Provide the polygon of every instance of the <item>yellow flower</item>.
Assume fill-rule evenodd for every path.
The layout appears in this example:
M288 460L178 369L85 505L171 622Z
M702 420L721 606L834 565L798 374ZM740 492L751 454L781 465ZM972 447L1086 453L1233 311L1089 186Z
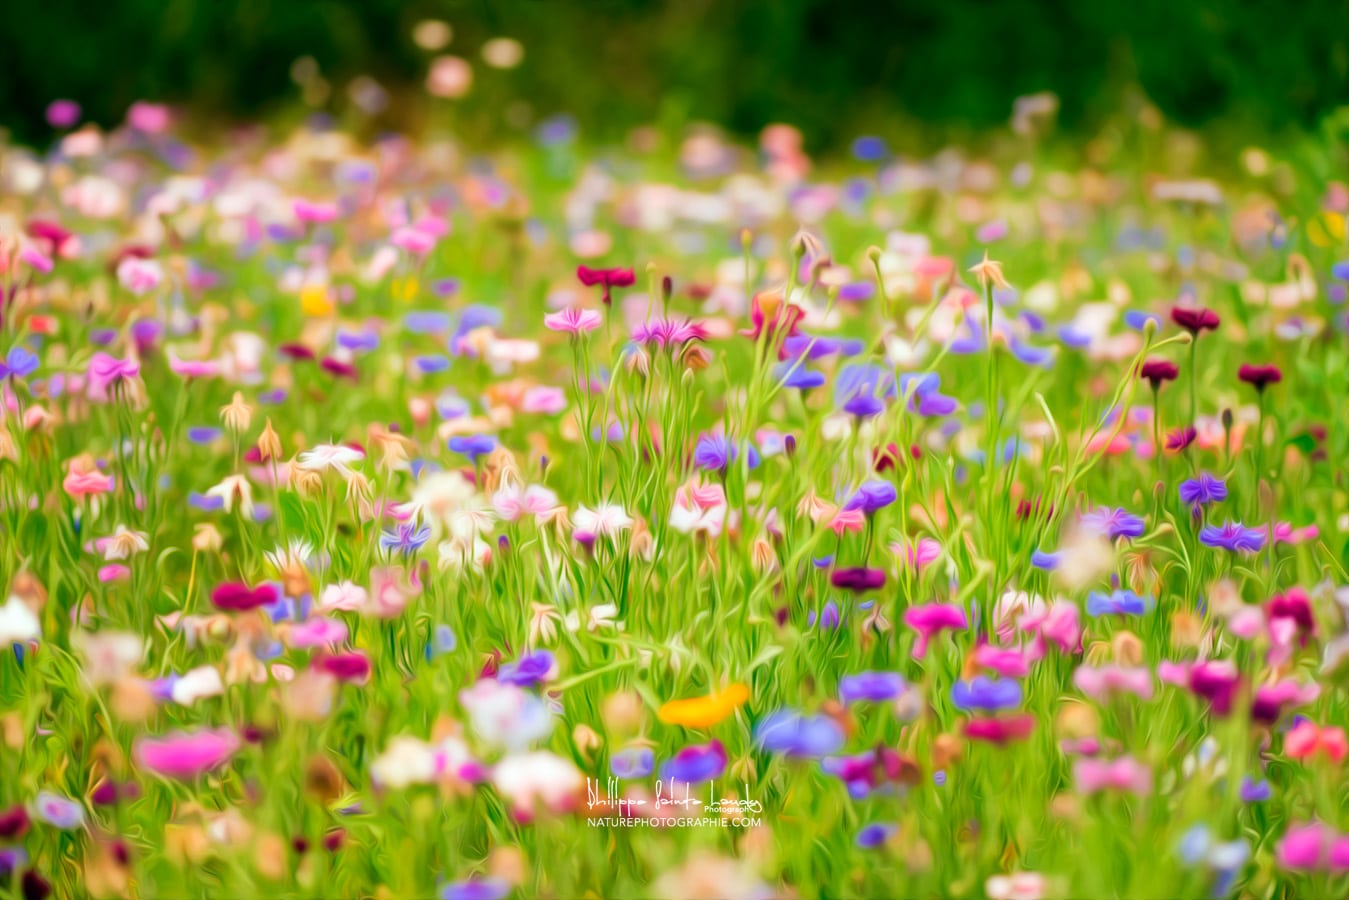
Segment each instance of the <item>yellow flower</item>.
M301 289L300 296L300 303L302 311L306 316L319 317L331 315L335 308L332 298L326 286L317 284L310 284Z
M750 698L750 692L747 686L741 683L734 683L723 690L701 697L672 701L663 705L658 712L658 718L662 723L679 725L690 728L708 728L726 719Z
M394 298L406 302L410 302L418 297L419 289L418 279L412 277L407 278L396 279L391 283L391 288Z

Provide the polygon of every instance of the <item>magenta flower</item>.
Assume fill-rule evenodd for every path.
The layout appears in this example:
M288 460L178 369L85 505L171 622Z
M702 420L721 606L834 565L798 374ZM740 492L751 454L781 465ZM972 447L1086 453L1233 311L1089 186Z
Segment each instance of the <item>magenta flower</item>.
M140 368L138 363L131 359L118 359L106 353L98 352L91 359L87 373L88 380L92 391L97 399L107 399L109 388L114 388L118 385L139 375Z
M639 325L632 333L632 339L636 342L654 346L662 350L667 349L673 350L687 343L706 340L709 334L703 324L688 320L678 320L663 318Z
M1338 833L1322 823L1315 822L1302 825L1291 825L1276 845L1276 859L1279 867L1284 869L1309 871L1326 870L1341 872L1349 870L1349 837Z
M1028 714L1013 714L990 717L971 718L964 726L964 734L968 739L983 741L999 745L1028 738L1033 732L1036 724L1035 715Z
M553 331L562 332L577 335L597 329L602 323L602 317L600 312L569 307L558 312L548 314L544 316L544 326Z
M1048 641L1055 644L1063 653L1078 653L1081 649L1082 630L1079 609L1075 604L1068 601L1061 600L1055 602L1044 612L1030 613L1022 616L1019 623L1020 629L1034 633L1041 642Z
M925 655L931 638L943 630L961 630L968 627L968 620L965 611L955 604L941 603L933 603L909 608L904 614L904 623L919 633L914 648L914 655L920 659Z
M610 290L614 287L627 287L635 284L635 275L632 269L613 268L605 269L592 269L583 265L577 268L577 276L583 285L590 286L603 286L602 300L606 306L610 305L612 299Z
M227 763L242 744L237 735L227 730L219 729L193 732L180 732L160 738L143 738L136 743L135 756L140 766L165 777L187 779L193 778Z
M270 584L263 584L255 588L236 582L229 582L219 586L212 592L211 601L217 608L227 611L245 611L275 604L280 596L275 586Z

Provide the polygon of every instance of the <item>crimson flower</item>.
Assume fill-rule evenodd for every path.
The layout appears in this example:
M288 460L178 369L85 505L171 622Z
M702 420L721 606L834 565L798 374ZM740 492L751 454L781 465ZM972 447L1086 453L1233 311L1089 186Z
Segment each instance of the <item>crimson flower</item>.
M615 287L627 287L635 284L635 274L633 269L614 268L602 269L592 269L583 265L577 268L577 277L584 286L603 286L602 302L607 306L611 304L611 289Z
M1173 321L1196 337L1205 330L1216 330L1220 324L1220 319L1217 313L1209 309L1200 307L1177 307L1172 308L1171 315Z
M1267 386L1282 381L1282 372L1276 365L1260 365L1244 364L1238 369L1238 379L1253 386L1258 392L1263 392Z
M1176 365L1168 360L1151 359L1144 362L1139 368L1139 376L1149 382L1153 391L1158 391L1163 383L1174 380L1178 377L1178 369Z

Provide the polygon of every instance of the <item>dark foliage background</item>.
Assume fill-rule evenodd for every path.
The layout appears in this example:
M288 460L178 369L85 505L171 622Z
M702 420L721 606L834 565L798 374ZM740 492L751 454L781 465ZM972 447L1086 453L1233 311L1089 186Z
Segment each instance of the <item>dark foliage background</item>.
M251 118L295 106L298 94L289 72L295 58L310 55L336 89L355 74L371 74L395 95L391 116L421 117L428 108L419 92L429 54L414 45L410 29L421 18L442 18L455 29L448 51L478 62L477 50L485 39L504 34L525 44L526 62L515 71L478 73L491 87L465 102L476 116L491 117L504 97L526 97L536 115L571 112L592 132L615 132L639 122L707 119L747 134L774 120L798 124L814 149L833 147L880 122L915 122L946 129L976 129L1005 121L1016 95L1048 88L1062 97L1061 123L1081 127L1112 110L1122 85L1137 84L1171 118L1190 125L1237 122L1243 127L1271 131L1307 126L1349 99L1349 0L1302 0L1295 4L1230 0L1007 0L998 3L975 0L683 0L657 4L636 0L227 0L9 0L0 39L0 123L22 140L45 140L44 107L57 96L77 99L96 122L115 123L134 99L176 101L211 121Z

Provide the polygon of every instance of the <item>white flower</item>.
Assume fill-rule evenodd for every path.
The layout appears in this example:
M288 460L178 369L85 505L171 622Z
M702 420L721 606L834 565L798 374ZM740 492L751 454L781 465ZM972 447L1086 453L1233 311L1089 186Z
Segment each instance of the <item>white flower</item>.
M353 476L350 466L363 460L365 456L363 452L352 447L338 444L321 444L310 450L300 453L298 457L298 467L303 470L321 472L331 469L337 471L344 479Z
M592 541L603 537L615 541L618 532L632 528L633 520L619 504L601 503L594 509L584 506L579 506L573 518L574 536L580 541Z
M438 563L440 571L468 569L474 571L479 571L490 562L492 547L480 538L475 537L470 540L455 538L438 544Z
M422 478L417 485L410 500L395 507L399 517L418 518L431 526L436 537L441 534L450 516L468 502L476 493L473 484L458 471L432 473Z
M80 650L85 659L84 674L94 686L109 684L120 679L133 667L140 663L144 655L145 645L143 636L131 632L101 631L97 633L77 632L72 636L72 644Z
M496 512L482 495L472 494L463 501L458 508L449 513L444 520L445 527L452 538L467 542L491 531L496 519Z
M205 492L206 496L222 498L225 513L232 513L237 502L242 516L246 519L252 520L254 515L254 507L250 483L244 475L234 474L225 478L218 484L211 487Z
M474 733L486 743L513 751L518 751L547 736L553 728L553 719L546 705L536 696L514 685L503 684L493 679L484 678L459 693L459 698L467 713Z
M986 892L990 900L1038 900L1045 895L1046 881L1042 874L1031 872L1020 872L1007 875L996 875L989 878L985 885Z
M425 742L409 736L399 736L393 738L382 754L372 761L369 768L372 779L376 785L387 789L400 790L415 784L425 784L433 780L436 774L436 754L432 746Z
M212 666L202 666L191 670L173 681L171 695L174 702L184 705L191 705L202 699L221 695L224 691L224 685L219 670Z
M512 483L501 488L492 496L493 507L502 520L512 522L526 515L532 515L537 519L544 519L552 515L559 507L558 497L554 492L541 485L532 485L522 488L519 484Z
M344 581L340 583L329 585L323 589L316 605L316 612L323 613L334 611L356 611L364 607L369 600L368 592L362 587L350 581Z
M105 561L125 560L138 553L147 551L149 547L147 536L141 532L131 530L120 524L116 528L114 534L103 541L103 552Z
M587 631L596 631L603 628L623 629L623 624L613 621L618 611L617 607L614 603L598 604L591 608L588 613ZM568 631L575 632L579 631L581 626L578 612L574 610L566 614L565 623Z
M41 638L41 623L30 609L19 597L11 596L0 610L0 645L7 646L12 643L20 643Z
M494 767L492 778L496 790L510 801L514 811L528 815L533 814L540 806L552 812L562 812L571 808L583 783L581 774L573 763L547 751L511 754Z

